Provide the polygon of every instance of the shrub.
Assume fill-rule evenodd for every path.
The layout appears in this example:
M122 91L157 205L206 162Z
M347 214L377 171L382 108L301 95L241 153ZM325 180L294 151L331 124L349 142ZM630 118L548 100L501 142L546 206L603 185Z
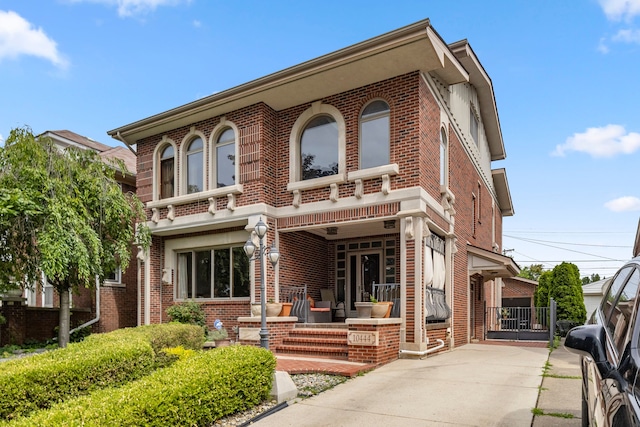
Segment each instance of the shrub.
M16 420L11 426L31 426L35 425L62 426L142 425L149 426L190 425L209 425L214 421L227 415L250 408L267 398L272 384L272 377L276 362L274 356L267 350L250 346L232 346L214 351L200 351L195 356L183 359L169 367L159 370L144 378L121 387L106 389L62 403L49 410L40 411L27 418Z
M172 321L187 324L192 324L200 326L204 329L206 335L206 317L203 309L201 305L194 301L187 301L185 302L176 304L171 306L166 309L166 312Z
M55 350L25 358L12 360L3 363L0 372L0 417L10 419L27 414L37 409L50 407L54 403L105 387L121 385L144 376L159 367L167 365L176 359L166 354L162 349L181 345L190 349L202 348L203 339L201 328L195 326L175 324L165 324L118 330L110 333L92 335L79 343L70 344L67 348Z

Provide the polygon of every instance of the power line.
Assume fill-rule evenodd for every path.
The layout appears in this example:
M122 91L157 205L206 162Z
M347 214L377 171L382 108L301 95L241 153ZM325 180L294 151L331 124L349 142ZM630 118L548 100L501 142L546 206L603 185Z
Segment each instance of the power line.
M629 249L633 247L630 245L609 245L591 244L575 243L561 242L541 240L536 239L524 238L508 235L504 235L502 236L512 238L517 240L521 240L533 243L550 243L566 245L577 246L601 247L604 248L622 248Z
M506 236L514 239L519 240L526 242L531 243L562 250L581 254L598 258L605 260L616 261L621 261L612 258L606 257L585 252L565 248L556 246L550 244L542 243L539 240L533 239L520 238L511 236Z

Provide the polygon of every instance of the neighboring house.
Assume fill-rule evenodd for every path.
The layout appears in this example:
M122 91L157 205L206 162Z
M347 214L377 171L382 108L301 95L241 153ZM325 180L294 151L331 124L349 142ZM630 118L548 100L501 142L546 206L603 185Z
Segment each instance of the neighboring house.
M595 310L600 304L605 292L611 278L607 278L587 284L582 286L583 297L585 305L587 316L588 320Z
M103 284L95 289L81 288L79 293L71 295L72 316L71 321L72 328L84 324L91 324L94 332L108 332L119 328L136 326L138 324L136 260L134 249L129 268L124 272L119 269L113 272ZM58 324L59 297L43 276L42 283L32 290L26 289L23 295L27 303L25 339L46 340L56 336L54 329ZM56 145L62 149L72 146L82 149L94 150L104 159L116 158L123 161L129 173L118 170L115 176L124 192L135 192L136 155L125 147L111 147L67 130L56 130L43 132L39 137L50 137Z
M533 308L535 305L534 295L538 282L536 281L520 277L503 278L502 301L501 307L514 307Z
M142 324L167 322L166 307L190 299L203 303L210 328L218 317L233 332L241 317L250 315L250 303L259 300L260 285L259 264L252 267L242 249L260 218L268 224L267 245L276 244L282 257L276 268L266 267L267 298L279 300L286 287L306 284L310 295L318 301L321 289L332 289L338 301L344 301L347 318L356 316L354 302L366 300L373 284L400 284L400 348L419 351L427 347L427 339L447 338L447 346L461 345L483 336L483 305L501 305L501 278L515 276L520 270L511 258L501 255L503 216L514 215L505 169L491 169L492 162L506 157L491 80L466 40L447 45L425 20L107 132L137 151L137 191L146 208L153 239L140 271L142 294L140 305ZM444 298L434 312L432 301L439 296Z

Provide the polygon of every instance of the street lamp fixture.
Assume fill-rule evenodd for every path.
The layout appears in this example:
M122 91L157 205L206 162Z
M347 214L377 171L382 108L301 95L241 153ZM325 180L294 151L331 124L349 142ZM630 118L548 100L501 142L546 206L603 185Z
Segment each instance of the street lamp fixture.
M246 254L251 261L259 258L260 262L260 287L261 293L260 297L261 313L261 328L259 333L260 339L260 345L262 348L269 349L269 336L266 324L266 296L265 273L265 265L264 258L266 254L274 269L279 259L280 254L277 248L272 244L268 252L263 242L269 228L260 218L254 229L255 232L259 239L259 249L256 254L256 246L250 238L245 244L243 248Z

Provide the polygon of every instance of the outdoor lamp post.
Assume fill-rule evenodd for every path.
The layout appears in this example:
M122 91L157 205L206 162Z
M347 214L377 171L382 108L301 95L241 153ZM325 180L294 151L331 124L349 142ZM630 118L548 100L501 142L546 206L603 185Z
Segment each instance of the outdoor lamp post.
M259 332L260 340L260 345L262 348L269 349L269 338L266 323L266 294L265 275L264 256L266 254L274 269L280 257L278 249L273 244L267 253L263 240L268 230L268 226L260 218L254 229L259 239L259 250L256 255L256 247L251 238L247 240L243 248L247 256L252 260L259 258L261 267L260 274L261 281L260 286L261 294L260 298L261 312L261 328ZM254 259L254 254L257 256Z

